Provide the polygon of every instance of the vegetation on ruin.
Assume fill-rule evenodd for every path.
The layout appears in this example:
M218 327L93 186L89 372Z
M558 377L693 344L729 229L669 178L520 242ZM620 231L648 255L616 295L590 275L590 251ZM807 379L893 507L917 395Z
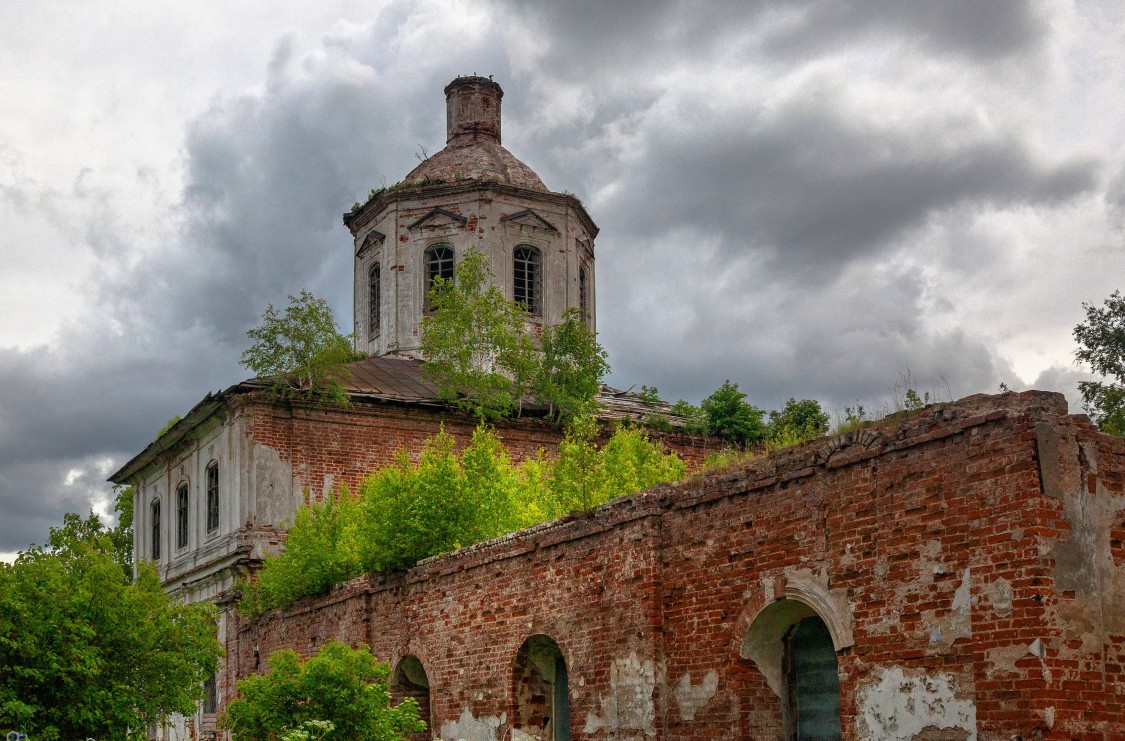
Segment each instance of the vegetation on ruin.
M269 671L259 675L253 674L237 681L239 696L228 704L221 721L236 741L307 741L324 737L350 739L358 741L405 741L406 735L426 731L427 724L420 719L417 702L410 697L392 707L388 682L390 666L376 658L365 644L353 649L337 641L330 641L315 655L304 661L291 649L281 649L268 657Z
M52 528L47 544L21 552L14 564L0 563L0 729L20 729L32 738L45 740L83 738L144 739L147 724L159 722L171 713L191 714L203 698L203 681L214 673L222 650L215 636L215 610L209 603L185 605L172 600L162 590L156 569L149 563L140 564L134 581L131 554L131 524L123 516L117 528L107 528L93 512L86 519L68 513L61 528ZM119 492L119 509L125 495Z
M438 178L427 178L416 181L408 181L404 180L389 186L371 189L366 199L362 202L356 201L351 208L349 212L353 214L357 213L373 200L387 193L394 192L400 190L446 184L445 180Z
M337 403L347 403L347 396L340 381L345 364L362 358L353 348L352 337L341 333L328 303L303 289L298 296L289 295L289 305L281 312L270 303L262 317L262 324L246 332L251 344L241 355L241 364L261 378L270 379L275 394L281 398L317 399Z
M526 308L505 296L496 284L486 256L471 248L457 264L456 278L452 282L436 278L430 292L431 313L422 319L422 351L427 360L422 372L438 385L440 396L454 406L488 423L518 413L525 399L548 407L552 416L562 424L596 413L596 396L609 369L605 352L577 309L568 310L559 324L544 327L538 345L526 326Z
M357 493L343 491L339 497L300 508L288 533L284 552L267 558L254 583L242 585L241 609L252 616L274 608L286 608L302 597L327 593L334 585L365 573L401 570L427 558L605 503L611 499L684 477L685 462L635 428L621 427L602 445L595 443L593 421L586 418L565 436L556 459L542 455L516 463L491 428L479 427L468 445L458 453L453 437L444 431L429 440L415 464L402 452L396 464L377 471L365 480Z
M690 435L708 435L725 441L734 449L787 447L828 433L830 418L817 400L789 398L781 410L770 411L767 423L764 411L746 401L746 394L728 379L698 406L689 403L681 399L671 406L670 411L678 420L680 432ZM654 414L646 417L645 424L656 429L669 430L674 429L665 415ZM659 402L658 389L642 385L640 397L652 403Z
M769 413L768 438L773 445L784 447L822 436L827 433L830 427L830 415L822 409L819 401L806 399L798 400L790 396L781 410L774 410Z
M1078 384L1086 410L1102 431L1125 437L1125 298L1118 290L1105 300L1103 307L1083 303L1087 319L1075 327L1073 335L1079 346L1075 354L1078 361L1087 365L1104 380L1098 381L1082 381Z
M167 421L157 434L157 438L164 436L168 432L183 418L179 415L175 415Z

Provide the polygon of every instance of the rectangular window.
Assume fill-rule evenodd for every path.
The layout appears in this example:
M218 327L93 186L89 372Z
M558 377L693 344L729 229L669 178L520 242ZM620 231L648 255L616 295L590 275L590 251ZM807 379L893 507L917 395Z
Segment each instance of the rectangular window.
M219 474L218 463L216 462L208 466L207 471L207 530L209 533L215 531L219 525Z
M177 548L185 548L188 543L188 488L186 484L182 484L177 491Z

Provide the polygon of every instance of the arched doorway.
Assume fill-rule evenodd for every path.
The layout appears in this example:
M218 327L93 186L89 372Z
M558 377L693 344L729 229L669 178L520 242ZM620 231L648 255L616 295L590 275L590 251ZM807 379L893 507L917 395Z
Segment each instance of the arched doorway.
M784 637L784 667L786 682L786 737L797 741L834 741L841 738L838 662L828 626L816 615L804 618L789 628Z
M780 599L766 606L756 615L742 641L740 656L751 664L768 688L762 688L753 699L748 695L746 699L756 705L757 710L748 714L743 733L752 737L779 736L787 741L835 741L841 738L839 667L837 658L838 636L833 634L831 627L810 605L796 599ZM845 635L838 625L838 635ZM851 636L848 630L844 641Z
M433 736L431 716L430 689L427 675L421 662L416 656L407 655L399 661L393 673L389 687L393 702L397 704L408 698L413 698L418 704L420 718L427 723L428 729L423 732L408 735L409 741L429 741Z
M570 741L570 721L568 669L558 644L547 635L533 635L524 642L517 653L513 674L513 696L512 741Z

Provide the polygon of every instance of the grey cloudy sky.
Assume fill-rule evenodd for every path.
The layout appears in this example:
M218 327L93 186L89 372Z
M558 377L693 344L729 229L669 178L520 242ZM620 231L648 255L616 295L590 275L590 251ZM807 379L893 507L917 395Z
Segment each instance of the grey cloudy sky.
M157 4L111 0L8 0L0 5L0 536L0 555L42 540L64 512L107 508L106 475L147 443L169 418L247 374L236 364L246 333L266 307L305 287L329 299L346 326L350 320L350 242L340 214L372 187L397 181L444 141L444 85L457 74L491 74L504 88L504 143L552 188L579 194L602 229L598 242L599 328L619 386L654 384L667 397L697 401L730 377L767 410L791 396L818 398L831 409L858 402L877 405L907 371L921 389L955 397L1007 386L1062 390L1075 400L1071 329L1082 317L1082 301L1099 302L1122 285L1125 237L1125 6L1118 2L895 3L792 0L788 2L425 0Z

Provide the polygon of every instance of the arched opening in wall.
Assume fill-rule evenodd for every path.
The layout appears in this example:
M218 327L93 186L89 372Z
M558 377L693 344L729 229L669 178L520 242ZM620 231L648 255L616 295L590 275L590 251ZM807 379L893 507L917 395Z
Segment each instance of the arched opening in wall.
M571 741L568 670L566 663L558 644L546 635L533 635L525 641L517 653L513 676L513 690L512 741Z
M447 244L438 244L430 247L424 252L425 278L423 304L425 311L430 311L430 292L439 277L447 284L454 280L455 260L453 248Z
M528 245L520 245L515 248L513 255L513 298L519 304L530 314L539 315L542 311L541 299L542 259L540 251L535 247Z
M800 741L824 741L841 738L841 732L838 663L827 625L818 616L810 616L790 627L785 636L784 665L786 680L786 717L791 728L790 738Z
M780 737L790 741L833 741L841 738L839 667L836 653L843 638L838 628L835 636L828 623L810 606L797 600L783 599L770 604L757 615L743 639L740 654L756 669L759 676L757 688L763 681L768 688L755 689L753 678L747 678L741 699L749 706L743 714L744 735L748 737Z
M376 254L374 258L376 262L369 270L368 319L368 334L370 340L379 337L381 330L381 274L380 255Z
M420 718L427 723L427 730L419 733L406 735L410 741L428 741L434 737L431 719L431 698L428 678L422 663L416 656L407 655L399 661L393 673L389 687L393 702L397 704L408 698L413 698L418 704Z

